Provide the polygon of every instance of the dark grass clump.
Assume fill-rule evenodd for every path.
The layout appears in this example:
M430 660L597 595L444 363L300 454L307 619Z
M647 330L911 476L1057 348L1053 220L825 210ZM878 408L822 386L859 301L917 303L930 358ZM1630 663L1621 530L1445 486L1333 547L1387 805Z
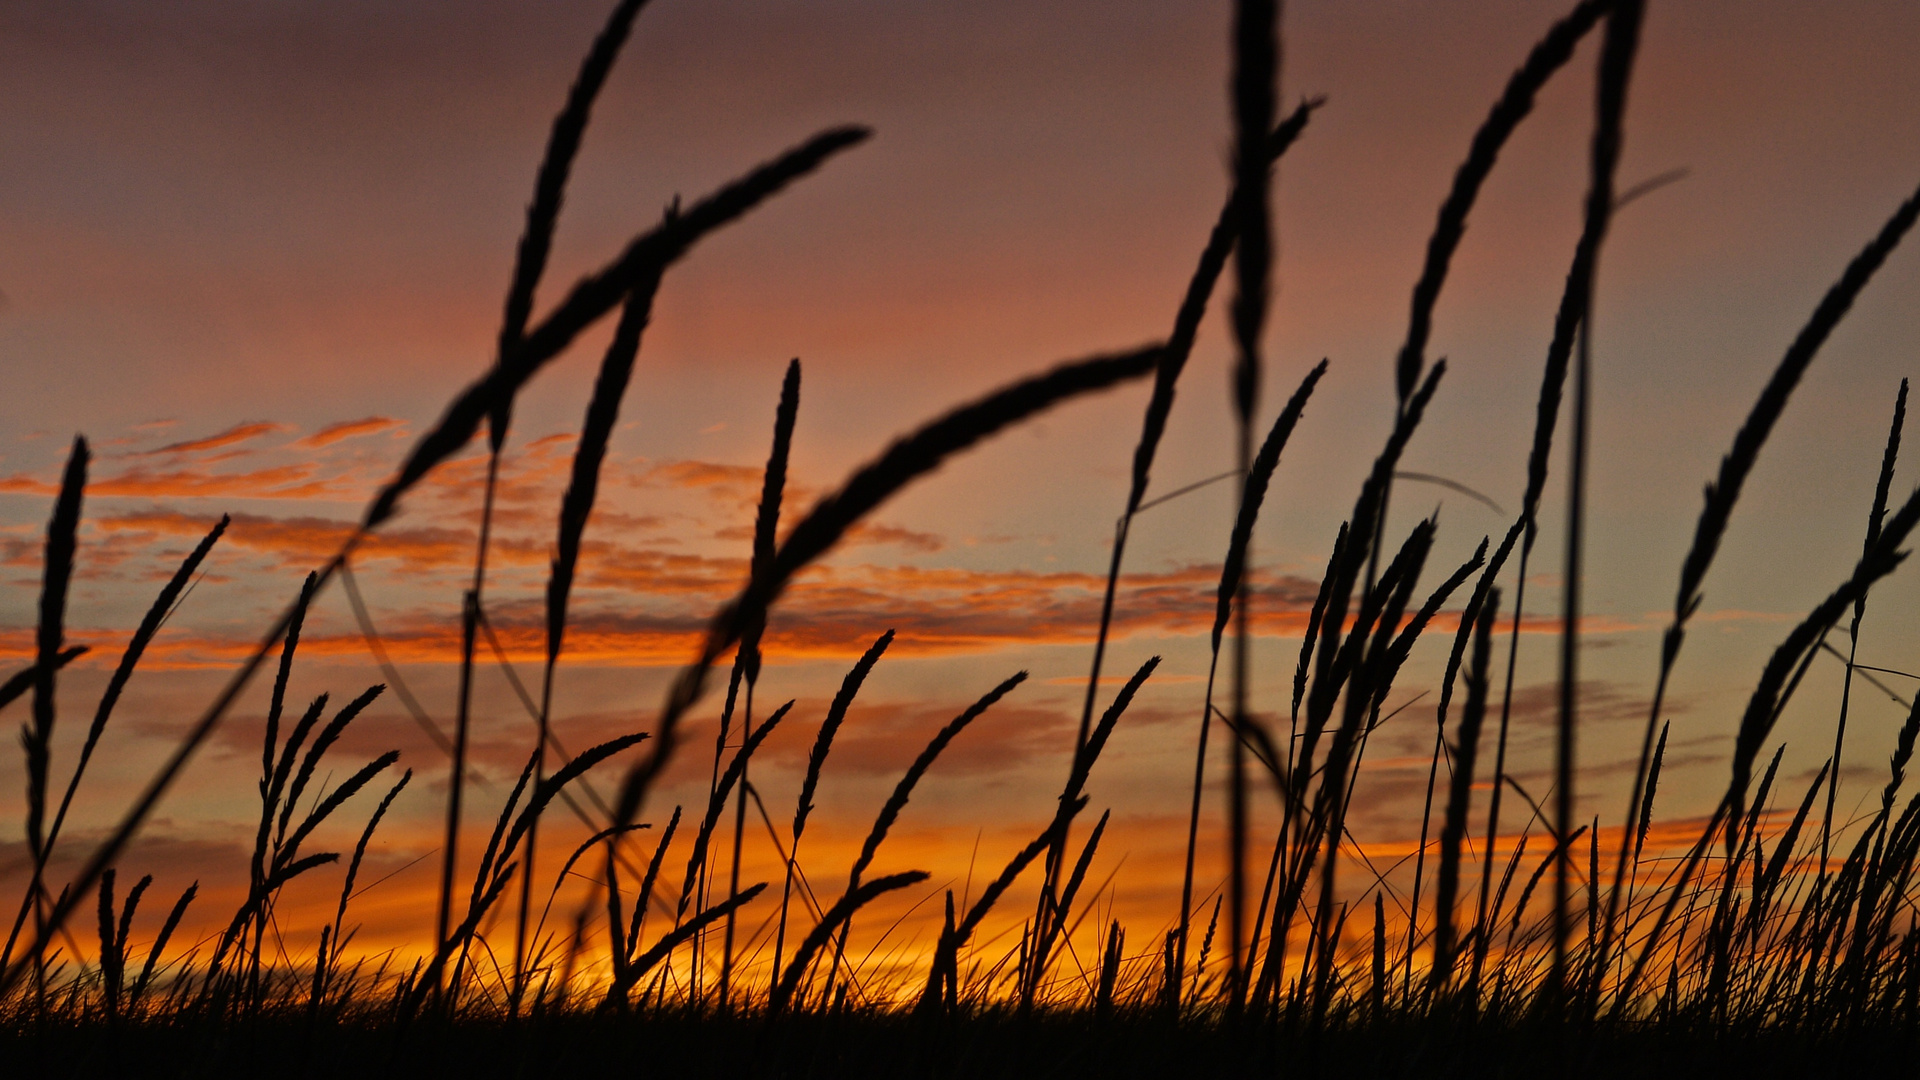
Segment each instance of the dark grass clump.
M1612 1076L1704 1078L1829 1076L1906 1069L1916 1045L1909 1033L1895 1029L1866 1029L1844 1037L1773 1029L1722 1037L1700 1032L1607 1030L1570 1049L1562 1029L1542 1021L1480 1030L1471 1042L1455 1039L1452 1026L1416 1019L1344 1023L1312 1036L1169 1024L1150 1013L1122 1009L1100 1024L1072 1015L989 1010L940 1019L871 1012L785 1014L774 1024L757 1017L662 1011L641 1017L611 1014L546 1016L517 1023L476 1020L454 1028L422 1026L397 1046L388 1027L356 1016L311 1022L304 1016L272 1016L248 1027L220 1032L190 1025L123 1025L110 1040L94 1025L53 1025L33 1033L0 1030L0 1050L22 1075L70 1078L135 1075L157 1078L266 1075L402 1077L424 1075L563 1077L613 1074L717 1078L760 1074L766 1061L780 1061L779 1076L828 1078L962 1077L1077 1078L1237 1077Z

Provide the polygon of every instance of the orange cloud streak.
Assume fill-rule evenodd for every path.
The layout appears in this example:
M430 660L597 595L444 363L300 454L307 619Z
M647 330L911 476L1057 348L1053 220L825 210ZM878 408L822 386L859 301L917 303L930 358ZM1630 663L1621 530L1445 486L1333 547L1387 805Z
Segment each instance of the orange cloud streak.
M242 423L214 435L179 442L144 452L150 455L172 453L189 453L225 447L288 429L287 425L273 422L258 421Z
M380 416L372 416L363 419L335 423L297 441L294 445L312 449L319 449L343 440L393 429L402 426L402 421Z
M300 499L358 499L360 489L344 485L337 479L315 480L317 468L310 464L274 466L243 473L215 473L184 468L158 472L137 468L88 483L86 494L91 497ZM0 493L27 494L49 496L57 494L57 484L20 473L0 479Z

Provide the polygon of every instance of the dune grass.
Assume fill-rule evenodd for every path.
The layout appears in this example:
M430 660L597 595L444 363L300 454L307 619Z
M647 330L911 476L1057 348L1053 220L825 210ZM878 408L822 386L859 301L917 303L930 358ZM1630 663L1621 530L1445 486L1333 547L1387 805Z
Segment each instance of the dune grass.
M493 365L413 448L338 553L303 581L297 597L70 881L47 880L61 827L124 686L227 525L224 518L170 578L124 650L56 806L51 755L61 669L80 653L63 631L91 452L76 440L47 527L34 663L0 683L0 709L27 698L25 824L33 871L0 963L0 1056L37 1074L373 1071L550 1075L634 1065L671 1075L1136 1075L1266 1073L1780 1071L1901 1061L1920 1037L1920 935L1911 918L1920 860L1920 798L1905 787L1920 724L1915 704L1866 821L1834 820L1840 766L1861 618L1872 587L1899 568L1920 515L1920 495L1892 498L1907 396L1901 385L1859 561L1784 639L1754 683L1732 747L1726 790L1682 858L1644 858L1668 745L1664 698L1746 479L1820 348L1920 216L1917 191L1860 250L1794 338L1710 482L1663 641L1621 830L1576 820L1579 644L1594 290L1616 193L1642 2L1585 0L1546 31L1485 119L1439 210L1392 373L1395 421L1335 539L1299 652L1286 731L1270 728L1252 702L1249 640L1255 525L1327 361L1311 368L1255 450L1277 228L1269 191L1276 160L1306 134L1317 99L1279 120L1280 14L1272 0L1236 4L1230 96L1235 133L1229 191L1165 342L1091 355L990 392L903 435L780 532L787 467L801 401L798 359L781 386L746 582L719 611L647 728L568 756L550 728L572 594L610 440L662 279L691 247L865 139L865 128L833 128L660 222L536 321L533 308L571 167L600 88L644 3L621 0L555 122L518 249ZM1081 716L1057 809L976 896L946 892L938 941L920 962L882 966L847 949L850 923L883 894L922 895L929 873L881 863L887 833L944 750L1027 677L1009 676L940 729L884 801L837 898L816 896L801 845L838 729L895 634L881 633L850 671L817 730L784 844L750 778L752 758L795 703L755 720L763 634L788 583L894 495L980 442L1073 398L1154 377L1113 547ZM1101 710L1100 682L1127 544L1199 325L1230 258L1237 514L1222 551L1178 910L1150 934L1101 916L1087 882L1112 811L1074 837L1099 756L1160 660L1145 662ZM1519 514L1500 537L1423 589L1438 521L1387 535L1391 489L1448 365L1425 356L1437 303L1478 192L1537 95L1596 28L1600 37L1584 223L1551 326ZM557 522L539 695L515 683L532 720L526 764L495 818L470 885L457 881L474 667L482 638L499 651L482 605L494 486L517 392L586 329L618 308L618 323L594 384ZM389 751L303 801L340 734L386 687L372 686L329 715L324 693L294 719L285 698L309 604L338 574L395 690L450 756L436 935L410 968L354 956L350 903L367 847L412 773ZM423 478L476 438L485 422L490 452L473 580L463 599L460 704L451 738L432 726L385 659L350 574L355 549ZM117 892L127 845L260 668L277 660L261 756L260 811L243 900L211 947L166 951L199 886L179 896L150 942L136 930L151 876ZM1438 698L1425 808L1408 890L1378 872L1356 887L1348 815L1372 734L1397 718L1384 707L1417 642L1462 594ZM1507 771L1518 641L1551 455L1563 407L1571 411L1554 789L1539 801ZM1820 650L1847 663L1830 757L1776 828L1777 751L1753 783L1776 722ZM307 849L321 823L365 812L335 912L311 957L287 961L266 946L280 890L341 856ZM643 813L718 665L732 660L705 808L650 835ZM1215 721L1227 741L1226 836L1205 836L1200 815ZM539 822L558 799L593 832L551 871ZM1036 905L1007 941L979 942L980 927L1031 869ZM759 810L785 880L742 882L750 802ZM598 862L593 894L568 925L549 916L571 870ZM97 908L97 950L60 953L84 904ZM1219 843L1230 871L1216 889L1196 880L1195 850ZM1270 791L1281 809L1273 832L1257 836L1248 801ZM612 800L586 786L588 772L620 759L624 774ZM482 924L511 907L512 949L495 949ZM1500 831L1509 789L1533 811L1516 835ZM778 924L768 935L737 932L750 909ZM1228 645L1230 689L1217 707L1214 677ZM1472 795L1491 759L1483 830ZM1093 970L1068 976L1060 955L1074 949ZM1827 641L1850 612L1846 655Z

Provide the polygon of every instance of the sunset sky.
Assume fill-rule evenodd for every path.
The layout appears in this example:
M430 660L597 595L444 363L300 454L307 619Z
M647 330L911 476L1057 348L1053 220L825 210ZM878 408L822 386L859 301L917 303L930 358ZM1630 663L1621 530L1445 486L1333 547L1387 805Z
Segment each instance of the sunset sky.
M0 658L9 672L30 658L45 524L70 438L84 432L96 449L68 634L95 650L65 678L53 773L64 780L99 688L152 594L221 512L235 524L133 682L78 800L69 858L101 831L454 393L485 370L540 148L607 3L14 0L0 14L0 492ZM698 248L664 281L607 463L556 693L556 730L571 749L652 725L665 685L710 612L742 583L781 370L796 355L805 369L787 521L903 430L1051 362L1162 338L1226 189L1228 4L1217 2L656 1L645 10L598 106L573 178L540 307L646 227L676 195L690 200L831 123L869 123L877 135ZM1618 217L1601 262L1596 322L1582 812L1616 820L1700 492L1774 364L1828 285L1920 179L1920 7L1897 0L1654 3L1631 94L1621 184L1688 171ZM773 616L759 708L800 700L754 773L775 823L785 823L812 734L842 673L882 630L899 630L834 749L804 856L819 887L834 890L872 814L930 732L1016 669L1033 677L956 742L918 791L879 864L932 870L934 887L990 875L1045 823L1067 766L1104 570L1147 388L1138 384L1052 412L968 454L891 502L793 590ZM1391 361L1436 209L1477 125L1560 3L1296 0L1285 7L1283 99L1328 98L1278 172L1276 281L1262 426L1320 357L1332 365L1283 459L1257 535L1256 708L1281 717L1301 628L1334 535L1392 419ZM1899 250L1874 281L1798 388L1738 507L1669 698L1674 727L1661 819L1710 811L1746 693L1778 639L1852 569L1899 380L1920 372L1920 252ZM1394 493L1391 539L1438 508L1434 583L1518 509L1541 361L1580 220L1593 84L1593 42L1547 88L1482 193L1439 306L1430 353L1450 369L1403 466L1485 492L1504 514L1442 487L1406 482ZM1109 676L1165 656L1094 775L1092 811L1115 816L1095 873L1147 941L1172 922L1214 587L1234 506L1223 483L1146 512L1133 531ZM459 599L470 566L484 462L477 447L442 469L354 563L410 689L443 728L453 716ZM546 560L604 325L522 394L509 447L488 607L523 678L537 683ZM264 691L258 686L189 771L122 868L172 895L199 877L208 926L243 892ZM389 692L335 751L338 775L390 747L417 773L370 857L395 878L355 902L369 948L419 941L431 926L434 851L447 763ZM1416 833L1443 648L1438 633L1416 653L1390 704L1420 700L1375 736L1353 830L1390 863ZM1557 454L1528 601L1543 625L1521 643L1512 770L1538 795L1547 787L1565 464ZM1182 383L1150 497L1232 467L1227 346L1218 303ZM379 679L337 586L317 603L290 696L344 701ZM485 827L532 743L528 717L490 659L478 682L476 829ZM1865 664L1920 669L1920 578L1908 567L1874 594L1859 647ZM1804 784L1829 751L1841 665L1820 660L1780 725L1789 776ZM1855 696L1846 806L1880 776L1903 708L1873 690ZM704 801L718 701L707 702L650 817ZM5 873L20 876L19 802L0 804ZM362 795L323 841L350 845L373 801ZM331 911L338 871L299 895ZM773 861L758 830L747 847L760 881ZM20 790L21 762L3 757L0 790Z

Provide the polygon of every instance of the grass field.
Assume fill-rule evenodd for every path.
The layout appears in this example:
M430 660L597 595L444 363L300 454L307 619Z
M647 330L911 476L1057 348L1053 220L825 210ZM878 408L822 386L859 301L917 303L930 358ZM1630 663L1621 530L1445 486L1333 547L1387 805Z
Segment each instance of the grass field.
M1593 305L1614 212L1672 178L1624 187L1617 177L1644 8L1638 0L1584 0L1553 24L1493 103L1440 207L1393 367L1394 423L1344 521L1325 523L1329 553L1282 702L1254 700L1255 527L1327 362L1293 385L1265 385L1277 228L1271 181L1278 160L1311 137L1321 101L1281 106L1278 4L1241 0L1233 24L1231 182L1164 340L1076 359L989 392L905 433L801 513L788 506L788 470L804 380L796 360L780 386L746 578L641 729L570 755L552 729L555 684L606 458L662 280L690 250L866 141L864 127L828 128L709 194L681 201L540 316L535 306L568 179L595 101L645 3L621 0L582 64L538 170L491 365L419 440L331 559L286 591L298 594L75 873L54 873L63 825L95 752L109 754L117 699L228 527L223 518L156 597L90 717L55 707L61 669L78 654L64 629L92 453L76 438L47 526L34 662L0 687L0 705L23 717L28 882L0 968L0 1054L30 1075L409 1072L513 1076L644 1070L665 1075L1609 1074L1650 1072L1791 1075L1908 1062L1920 1030L1920 797L1905 786L1920 724L1914 704L1860 817L1839 800L1851 693L1879 675L1854 659L1873 586L1900 569L1920 506L1894 484L1907 401L1901 384L1856 563L1786 635L1750 688L1715 809L1700 818L1660 819L1670 685L1744 485L1819 350L1920 216L1917 190L1843 268L1783 352L1707 488L1662 637L1627 797L1607 819L1576 814ZM971 448L1071 400L1133 382L1151 387L1121 504L1076 738L1052 815L958 893L889 858L888 835L948 746L1028 677L1013 673L942 727L897 781L841 882L809 824L843 722L896 636L880 624L822 717L757 697L769 624L787 587L899 492ZM1430 402L1447 393L1446 361L1427 356L1434 314L1474 203L1507 141L1585 40L1597 62L1582 230L1563 274L1517 512L1461 566L1436 564L1437 515L1391 535L1387 511ZM1190 354L1216 293L1231 331L1238 519L1222 538L1205 689L1195 687L1191 794L1178 905L1157 925L1122 925L1092 872L1110 817L1087 794L1109 740L1160 663L1106 671L1133 519L1162 501L1152 469ZM436 470L483 437L491 456L472 496L482 523L464 606L433 937L411 954L356 950L355 883L390 806L418 778L397 750L359 761L336 745L367 707L406 686L386 660L351 573L353 556ZM478 670L503 657L487 613L491 526L517 393L603 319L615 322L574 447L544 598L544 667L526 686L525 766L504 801L467 783ZM175 936L198 893L161 896L122 857L253 683L272 686L257 779L260 813L240 904L203 940ZM1412 861L1377 873L1349 830L1374 731L1414 721L1388 702L1421 639L1448 660L1417 711L1438 707ZM1532 793L1508 769L1519 637L1543 607L1559 625L1555 779ZM303 703L288 695L310 603L334 586L346 590L389 682ZM1816 656L1845 660L1829 759L1804 787L1782 775L1774 728ZM939 933L905 957L848 943L888 898L932 905ZM755 755L780 725L807 726L811 751L794 805L751 784ZM663 808L658 786L670 761L706 752L687 733L700 709L720 715L705 803ZM331 920L292 928L277 916L290 883L345 870ZM85 721L84 751L55 769L55 728ZM1545 499L1556 445L1566 464L1564 506ZM771 847L779 874L753 881L748 846ZM1563 551L1535 546L1546 514L1565 521ZM593 882L583 902L555 904L572 873ZM1558 596L1528 597L1544 565L1558 570ZM551 820L564 809L589 825L584 843ZM1221 830L1202 800L1224 796Z

